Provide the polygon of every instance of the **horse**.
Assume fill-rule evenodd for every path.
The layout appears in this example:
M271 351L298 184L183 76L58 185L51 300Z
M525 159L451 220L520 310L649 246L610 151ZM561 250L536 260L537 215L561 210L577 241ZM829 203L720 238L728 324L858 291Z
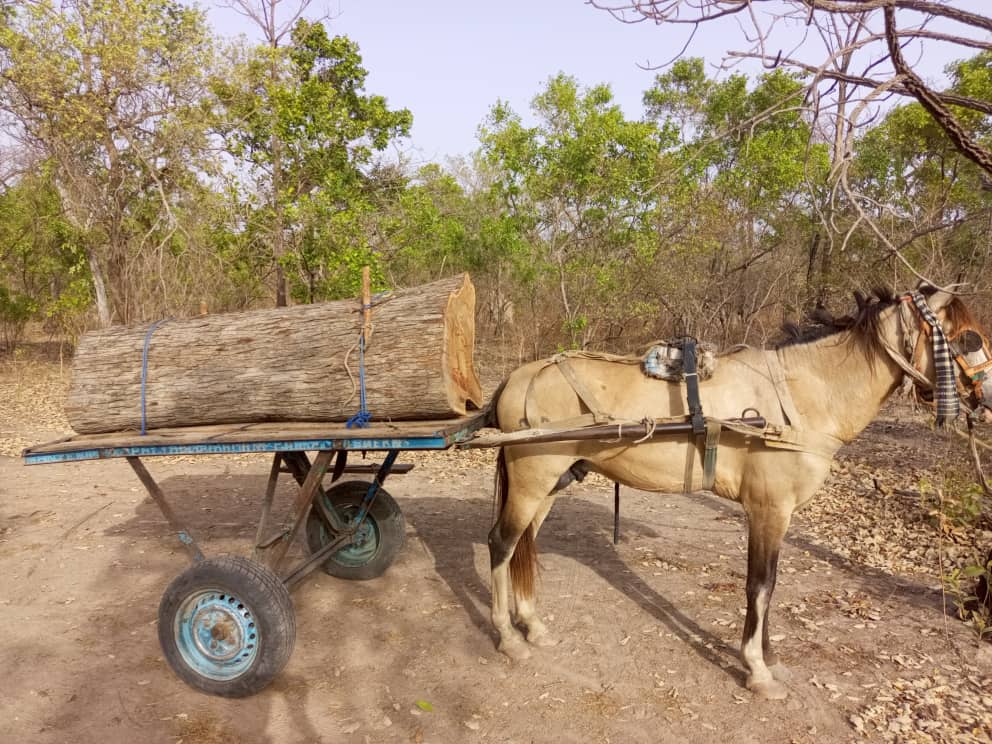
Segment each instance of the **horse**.
M810 500L828 476L835 451L858 436L907 377L921 393L965 403L973 420L992 421L992 375L983 374L992 363L987 337L960 298L944 290L924 288L898 297L883 288L857 298L856 312L799 333L769 350L740 347L721 355L710 379L698 382L699 397L707 416L728 424L719 441L710 491L741 504L747 518L746 614L740 653L747 670L746 687L763 699L785 699L788 672L779 662L769 642L769 607L775 584L780 547L795 510ZM591 471L638 490L687 493L704 476L702 438L674 434L635 442L612 439L504 444L498 453L495 486L495 521L488 538L492 579L491 619L498 636L498 649L512 659L528 658L531 648L557 644L536 610L537 535L560 489ZM507 433L579 421L654 421L688 416L685 385L646 377L633 357L581 353L532 362L513 371L497 392L495 406L498 428ZM760 431L730 424L747 411L760 412L768 424ZM940 375L951 380L949 393L936 384ZM511 618L510 589L516 605ZM689 448L695 453L686 467Z

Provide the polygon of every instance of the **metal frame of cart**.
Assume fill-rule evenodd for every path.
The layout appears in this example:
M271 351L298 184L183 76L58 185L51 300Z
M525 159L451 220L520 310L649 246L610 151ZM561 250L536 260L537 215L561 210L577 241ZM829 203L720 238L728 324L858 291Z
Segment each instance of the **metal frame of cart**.
M159 609L158 634L167 661L181 679L203 692L229 697L249 696L265 687L289 661L295 641L295 615L289 590L318 567L339 578L366 579L378 576L390 565L402 547L405 529L401 510L382 484L390 474L407 472L413 465L396 463L401 451L442 450L465 441L486 423L486 411L453 420L382 423L361 430L349 429L343 424L314 423L222 425L91 435L79 435L25 449L22 459L29 465L125 458L163 514L172 532L189 555L192 565L172 581L164 593ZM166 495L145 466L144 458L180 455L239 454L244 453L274 453L250 559L238 556L205 557L191 530L169 505ZM281 474L291 474L298 486L289 529L272 529L270 518L277 484ZM309 555L294 565L284 566L290 545L304 531ZM385 451L381 464L348 464L350 451ZM339 481L344 473L371 473L372 481Z

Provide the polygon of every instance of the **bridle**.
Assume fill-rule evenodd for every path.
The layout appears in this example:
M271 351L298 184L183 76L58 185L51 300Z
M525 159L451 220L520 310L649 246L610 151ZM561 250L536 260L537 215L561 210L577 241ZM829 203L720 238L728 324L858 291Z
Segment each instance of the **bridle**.
M939 394L938 385L924 373L924 364L927 341L936 348L941 348L940 340L935 344L934 334L939 334L944 340L950 360L960 374L953 374L952 378L955 391L959 399L969 411L969 416L973 418L981 407L992 408L992 348L987 337L974 329L967 328L957 329L953 336L946 337L935 317L927 306L931 320L926 318L916 302L922 296L911 293L899 297L899 316L903 331L904 349L902 355L885 342L884 347L887 353L912 381L918 393L935 391ZM973 410L968 402L971 395L975 396L977 404ZM962 374L970 382L970 388L961 381ZM990 384L990 390L983 389Z

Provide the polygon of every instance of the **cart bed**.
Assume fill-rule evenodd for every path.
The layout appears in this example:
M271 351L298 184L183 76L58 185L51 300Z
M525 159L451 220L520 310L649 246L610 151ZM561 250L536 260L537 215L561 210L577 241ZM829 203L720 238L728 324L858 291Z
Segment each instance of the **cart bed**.
M124 457L314 451L328 450L442 450L464 441L486 424L488 411L484 410L464 417L441 420L390 422L374 422L365 428L347 428L346 423L310 422L291 422L232 424L157 429L148 431L145 435L132 431L72 436L27 448L21 453L26 465Z

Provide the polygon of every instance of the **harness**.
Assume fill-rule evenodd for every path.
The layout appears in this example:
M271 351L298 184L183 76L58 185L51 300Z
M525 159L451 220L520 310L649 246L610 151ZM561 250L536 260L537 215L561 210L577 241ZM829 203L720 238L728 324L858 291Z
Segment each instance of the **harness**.
M904 353L900 354L887 343L883 345L888 355L906 374L918 390L934 391L938 426L953 421L960 411L960 400L972 392L980 403L985 403L983 385L992 366L992 350L986 337L972 328L957 329L948 339L935 315L919 291L900 296L900 319L904 332ZM927 339L932 345L937 381L936 386L924 373L922 360ZM970 390L964 387L954 372L955 363L971 384ZM981 350L986 361L973 364L967 359L967 355ZM915 339L911 339L907 331L914 326L917 330Z
M960 398L971 392L960 386L953 370L955 363L969 380L978 399L982 399L982 385L992 369L992 352L988 339L971 329L960 330L948 339L939 321L920 293L914 292L900 297L899 318L905 340L902 354L882 339L883 348L919 389L936 390L938 423L952 421L960 410ZM683 357L682 364L688 417L680 419L691 424L691 439L687 449L684 476L684 491L693 492L693 474L696 450L701 448L703 457L702 490L711 490L715 482L716 463L721 431L726 429L745 436L759 438L768 447L807 453L830 459L845 442L831 435L803 428L803 421L793 400L778 350L765 350L763 354L766 370L757 370L771 382L785 423L753 426L740 420L731 421L704 416L699 387L695 338L685 338L681 340ZM590 424L615 424L620 432L625 425L642 425L648 433L634 444L653 436L655 419L637 421L618 419L605 411L594 393L575 372L570 360L580 358L641 365L641 359L582 351L560 353L549 359L545 367L556 367L589 412L567 422L571 426ZM925 338L932 343L937 382L936 386L924 373L922 360ZM542 370L533 376L525 400L525 416L530 427L540 423L532 406L534 386ZM984 361L973 365L968 361L967 354L984 351ZM916 328L915 338L909 331Z

